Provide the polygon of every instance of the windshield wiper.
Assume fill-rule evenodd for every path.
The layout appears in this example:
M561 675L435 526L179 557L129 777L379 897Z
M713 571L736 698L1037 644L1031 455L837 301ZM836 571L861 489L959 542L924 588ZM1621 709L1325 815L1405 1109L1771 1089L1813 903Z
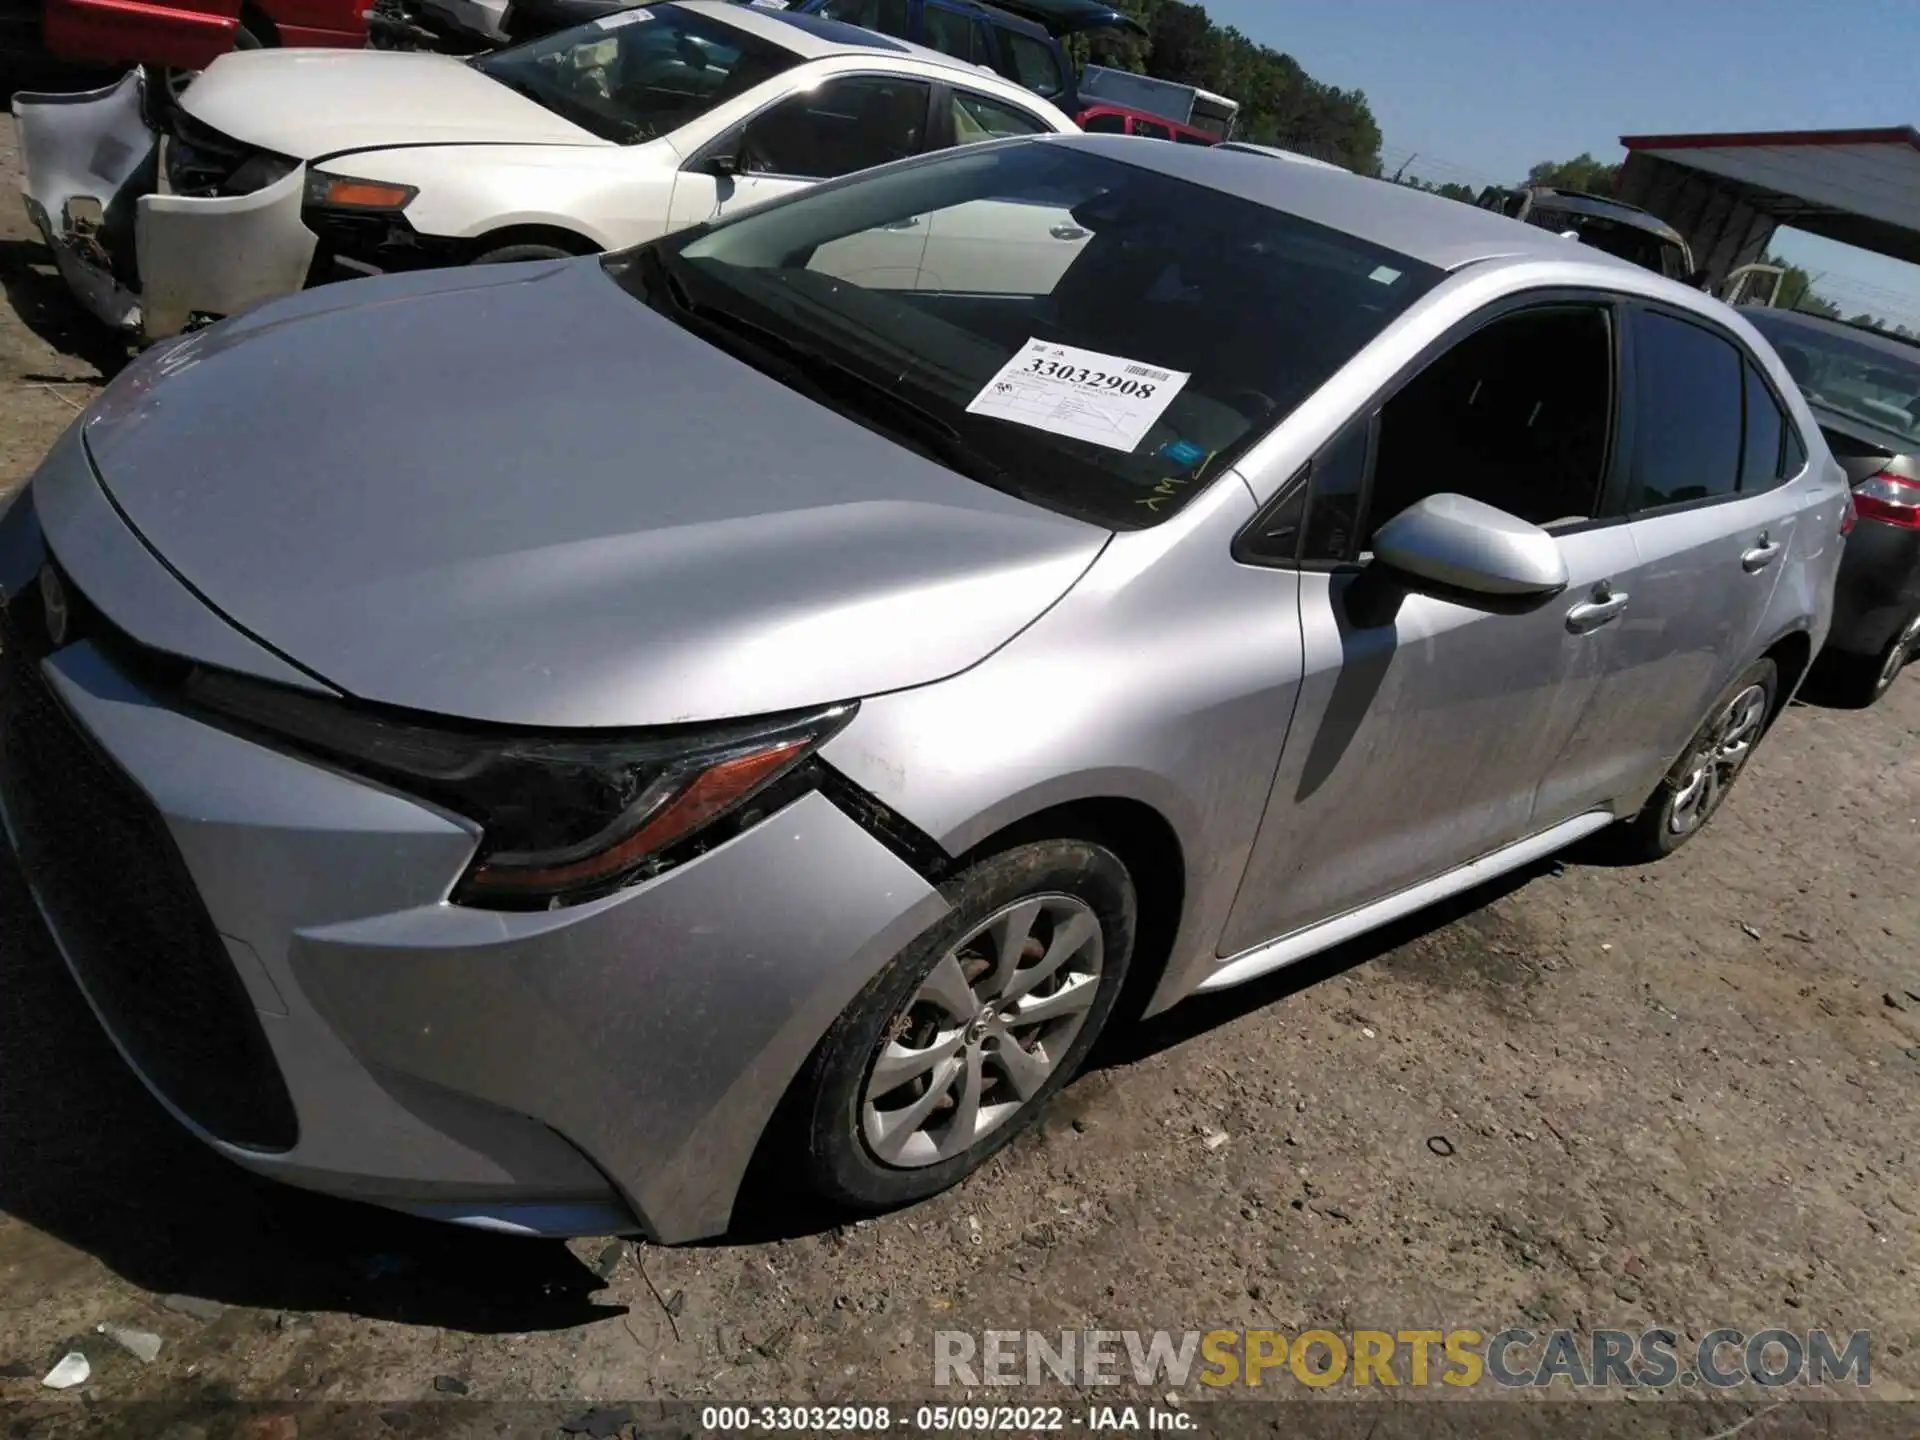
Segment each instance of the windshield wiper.
M695 300L661 254L650 246L640 257L649 293L656 288L683 317L692 319L713 340L737 355L742 344L760 354L739 357L852 418L926 453L937 462L990 487L1027 499L1026 490L1014 475L969 444L952 425L927 408L894 392L885 383L861 373L823 348L773 331L728 309ZM736 342L728 345L715 332Z

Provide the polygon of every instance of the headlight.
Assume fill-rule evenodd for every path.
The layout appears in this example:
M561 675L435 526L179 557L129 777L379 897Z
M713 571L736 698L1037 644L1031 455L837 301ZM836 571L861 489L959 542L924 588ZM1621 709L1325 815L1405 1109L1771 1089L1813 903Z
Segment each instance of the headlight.
M196 671L185 684L187 701L220 717L466 816L484 828L480 849L452 895L455 902L504 909L554 908L591 899L668 868L749 824L761 810L750 801L784 802L785 794L767 795L852 717L854 705L693 730L590 738L553 738L498 729L463 732L347 706L216 671Z
M305 206L350 210L395 212L403 210L418 193L417 187L347 176L309 168L304 195Z

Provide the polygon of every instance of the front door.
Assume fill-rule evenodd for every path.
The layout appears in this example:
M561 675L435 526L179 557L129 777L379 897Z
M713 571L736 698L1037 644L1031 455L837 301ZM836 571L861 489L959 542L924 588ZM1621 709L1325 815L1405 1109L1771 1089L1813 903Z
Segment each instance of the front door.
M925 81L893 75L845 75L828 80L773 104L687 162L675 180L670 217L673 230L704 223L826 180L920 153L927 145L933 87ZM911 236L912 257L899 261L911 273L924 237ZM715 155L727 155L733 163L730 173L722 173L713 163Z
M1619 613L1611 589L1634 558L1627 525L1603 510L1613 427L1614 313L1608 304L1568 302L1534 306L1495 317L1441 353L1372 415L1356 422L1314 462L1300 548L1304 681L1271 796L1220 952L1234 954L1389 895L1594 807L1594 777L1567 778L1595 766L1591 756L1570 757L1569 743L1612 664ZM1505 605L1412 592L1370 563L1370 534L1406 506L1441 491L1466 494L1547 529L1557 537L1571 580L1560 595ZM1558 777L1544 806L1543 781Z

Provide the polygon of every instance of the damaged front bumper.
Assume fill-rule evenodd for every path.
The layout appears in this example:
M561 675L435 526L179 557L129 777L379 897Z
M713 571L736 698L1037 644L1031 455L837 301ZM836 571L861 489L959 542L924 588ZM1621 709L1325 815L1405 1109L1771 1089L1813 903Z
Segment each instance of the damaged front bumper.
M29 215L47 242L62 277L86 309L109 325L158 339L184 331L196 316L228 316L305 287L319 238L301 221L307 167L299 163L271 183L243 194L193 195L169 193L165 148L176 141L153 124L144 75L136 69L112 87L72 95L17 93L11 101L24 162L23 190Z

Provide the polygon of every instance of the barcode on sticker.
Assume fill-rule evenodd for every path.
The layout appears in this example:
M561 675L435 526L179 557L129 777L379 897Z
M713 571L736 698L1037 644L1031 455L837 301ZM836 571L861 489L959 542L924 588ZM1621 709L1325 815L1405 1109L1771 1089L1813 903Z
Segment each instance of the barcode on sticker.
M1126 374L1162 382L1168 382L1171 378L1170 373L1160 370L1139 365L1130 364L1123 367Z

